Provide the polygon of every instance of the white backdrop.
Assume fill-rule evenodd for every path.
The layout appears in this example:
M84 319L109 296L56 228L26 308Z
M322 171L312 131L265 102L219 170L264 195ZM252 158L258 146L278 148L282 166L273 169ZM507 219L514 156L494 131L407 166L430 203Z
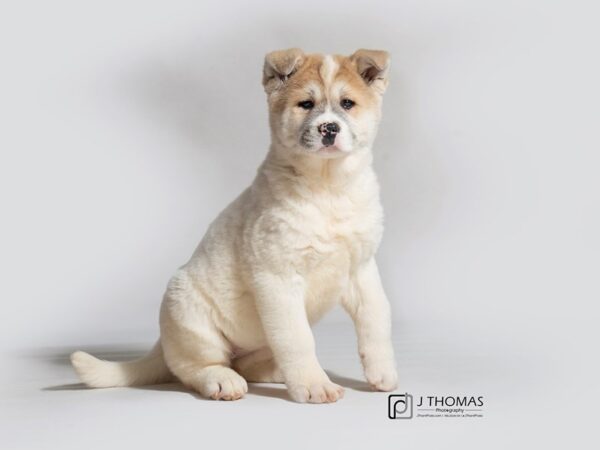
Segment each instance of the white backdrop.
M423 443L478 448L585 448L596 424L593 400L598 397L599 208L600 40L598 2L523 0L275 1L89 1L15 2L0 9L0 272L2 276L0 348L14 356L5 363L12 375L0 384L1 403L12 406L0 413L7 448L82 448L92 440L99 446L152 443L187 446L198 437L199 423L208 419L212 437L244 440L270 422L281 436L293 435L298 447L348 444L348 448L371 445L374 435L414 448ZM487 420L481 422L424 420L401 424L385 418L386 394L364 393L352 378L344 401L321 409L304 409L280 400L288 398L272 388L252 387L248 399L229 406L202 403L176 392L128 390L82 391L68 384L76 380L65 355L77 348L95 346L123 357L136 355L158 335L158 307L169 276L188 259L213 217L251 182L268 146L266 100L260 83L264 53L294 45L311 52L351 53L358 48L386 49L392 53L392 70L375 157L386 215L386 230L378 259L395 318L396 346L402 389L410 392L485 395ZM336 310L319 329L333 329L318 346L326 368L359 380L361 375L346 316ZM295 423L314 431L299 438Z
M284 3L272 0L249 2L148 1L80 2L21 2L0 14L1 184L2 346L6 348L103 343L156 333L158 308L166 282L177 267L185 262L217 213L251 181L268 145L266 105L260 81L263 56L269 50L297 46L309 51L349 54L359 47L389 49L393 66L375 156L386 214L386 231L378 259L397 323L445 324L483 341L513 341L534 352L580 361L597 335L598 270L599 112L598 8L590 1L341 1ZM326 321L345 320L339 311Z

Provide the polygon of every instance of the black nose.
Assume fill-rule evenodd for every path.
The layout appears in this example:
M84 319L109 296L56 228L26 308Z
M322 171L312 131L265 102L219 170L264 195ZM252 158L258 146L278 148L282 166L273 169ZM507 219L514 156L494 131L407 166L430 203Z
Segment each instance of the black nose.
M330 122L332 123L324 123L320 125L318 127L320 134L325 135L323 136L328 135L337 134L340 130L340 128L338 124L334 122Z

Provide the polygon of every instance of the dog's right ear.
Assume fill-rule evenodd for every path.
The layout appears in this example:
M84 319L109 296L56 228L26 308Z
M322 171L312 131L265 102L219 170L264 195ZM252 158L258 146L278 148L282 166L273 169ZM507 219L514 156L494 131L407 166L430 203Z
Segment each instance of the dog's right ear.
M268 95L282 86L294 74L304 61L305 57L304 53L301 49L295 48L279 50L268 53L265 57L263 72L263 87Z

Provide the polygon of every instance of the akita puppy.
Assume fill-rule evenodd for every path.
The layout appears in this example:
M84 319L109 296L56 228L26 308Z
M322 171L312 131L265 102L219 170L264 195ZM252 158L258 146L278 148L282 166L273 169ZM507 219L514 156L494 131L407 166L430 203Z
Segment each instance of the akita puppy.
M91 387L134 386L177 380L208 398L234 401L247 393L247 382L284 382L292 399L298 402L333 403L343 396L343 388L332 382L317 360L311 326L336 304L341 303L354 321L358 338L358 347L366 379L375 390L390 391L396 387L397 375L391 338L390 309L374 257L383 229L378 183L372 165L372 146L381 116L382 97L388 83L389 57L386 51L358 50L350 56L307 54L296 48L268 53L265 57L262 82L267 95L272 145L251 186L222 211L210 227L189 261L174 274L166 290L160 313L160 339L152 351L141 359L122 363L103 361L78 350L70 359L81 380Z

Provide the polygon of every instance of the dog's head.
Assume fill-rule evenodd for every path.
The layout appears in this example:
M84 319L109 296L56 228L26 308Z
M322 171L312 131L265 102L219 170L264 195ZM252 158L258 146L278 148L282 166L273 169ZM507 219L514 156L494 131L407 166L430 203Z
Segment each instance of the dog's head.
M263 74L263 85L267 94L272 138L277 147L287 151L329 158L345 156L358 149L371 146L376 134L381 114L382 96L388 84L389 56L387 52L374 50L359 50L350 56L311 54L306 54L301 50L296 48L268 53L265 58Z

